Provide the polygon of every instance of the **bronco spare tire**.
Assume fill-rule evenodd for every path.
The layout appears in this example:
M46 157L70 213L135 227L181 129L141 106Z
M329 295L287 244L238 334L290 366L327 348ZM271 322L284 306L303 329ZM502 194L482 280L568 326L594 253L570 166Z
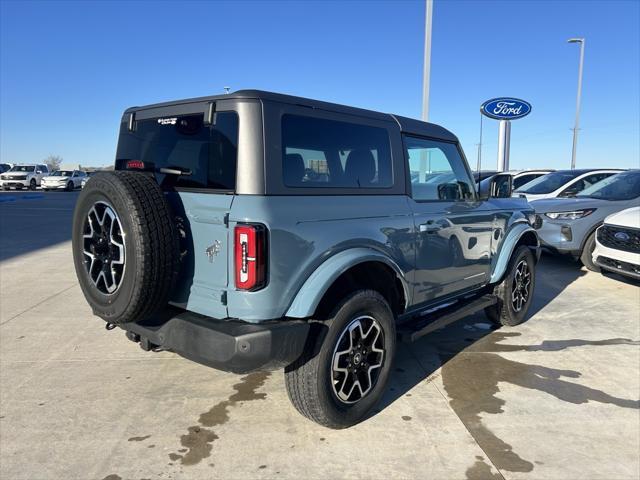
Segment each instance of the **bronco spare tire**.
M135 172L115 171L96 174L80 193L74 213L72 236L73 257L77 276L84 295L96 315L113 324L144 320L167 303L178 266L178 236L170 209L159 186L151 175Z

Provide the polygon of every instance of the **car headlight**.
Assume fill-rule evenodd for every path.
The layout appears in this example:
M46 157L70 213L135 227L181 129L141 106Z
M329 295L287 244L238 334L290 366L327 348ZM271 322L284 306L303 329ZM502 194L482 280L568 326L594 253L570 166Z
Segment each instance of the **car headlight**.
M593 213L597 209L584 209L580 210L560 212L553 212L545 213L545 217L546 216L551 219L568 220L573 220L583 218Z

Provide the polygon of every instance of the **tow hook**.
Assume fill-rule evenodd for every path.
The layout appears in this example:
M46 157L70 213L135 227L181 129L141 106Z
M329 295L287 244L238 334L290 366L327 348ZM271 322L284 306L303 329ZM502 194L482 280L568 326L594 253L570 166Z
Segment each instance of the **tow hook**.
M105 326L105 329L109 331L114 329L115 327L116 329L116 325L112 323L107 322Z

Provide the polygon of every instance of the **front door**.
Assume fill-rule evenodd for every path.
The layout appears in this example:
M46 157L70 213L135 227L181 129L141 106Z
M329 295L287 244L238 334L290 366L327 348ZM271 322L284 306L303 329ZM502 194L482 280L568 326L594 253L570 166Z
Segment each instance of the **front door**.
M410 203L413 213L416 257L414 289L414 304L419 305L486 284L489 278L491 244L495 212L491 211L485 203L478 201L475 186L456 143L406 136L404 140L411 174L411 198Z

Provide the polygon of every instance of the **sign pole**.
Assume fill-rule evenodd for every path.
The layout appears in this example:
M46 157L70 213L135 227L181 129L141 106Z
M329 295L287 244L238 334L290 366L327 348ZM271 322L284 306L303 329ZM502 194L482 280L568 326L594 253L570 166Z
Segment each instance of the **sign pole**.
M497 171L509 171L510 140L511 124L510 120L500 120L499 127L498 152L497 167Z

